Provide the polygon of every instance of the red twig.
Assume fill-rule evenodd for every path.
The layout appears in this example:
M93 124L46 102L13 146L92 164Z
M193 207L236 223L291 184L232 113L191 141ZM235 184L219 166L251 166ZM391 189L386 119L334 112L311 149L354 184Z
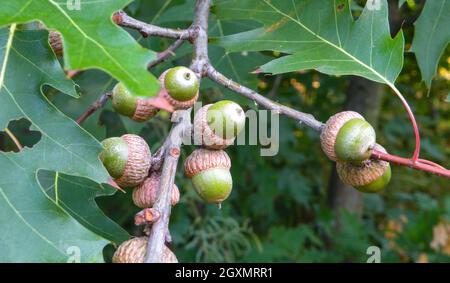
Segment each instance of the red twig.
M405 108L406 109L411 121L414 130L415 140L415 149L412 158L413 161L416 162L419 160L420 150L420 136L418 127L413 113L409 105L406 100L400 92L394 87L393 89L396 94L400 99Z
M445 177L450 179L450 170L446 169L439 165L427 160L419 159L415 160L401 157L382 152L375 150L373 150L371 158L374 159L378 159L382 160L396 164L427 172L437 175Z

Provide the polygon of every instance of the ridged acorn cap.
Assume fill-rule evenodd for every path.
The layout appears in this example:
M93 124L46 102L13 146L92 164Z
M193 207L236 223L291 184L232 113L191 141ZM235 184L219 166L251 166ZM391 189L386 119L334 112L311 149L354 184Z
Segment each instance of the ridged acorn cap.
M185 161L184 165L185 169L185 174L189 179L201 172L213 168L220 168L228 170L231 168L231 161L228 155L224 150L220 150L196 149L189 155Z
M157 173L152 173L149 177L144 180L139 186L134 189L132 197L135 205L141 208L151 208L157 200L160 188L161 175ZM178 187L174 184L173 189L172 187L171 204L172 206L178 203L180 197L180 193Z
M150 104L148 99L137 99L136 108L131 119L138 122L143 122L147 121L152 118L158 113L159 109L155 108L154 106Z
M49 41L50 45L54 52L58 57L62 57L63 55L63 48L62 37L60 33L56 31L50 31L49 34Z
M336 165L337 172L339 176L343 183L347 184L354 187L360 187L365 186L375 181L381 177L385 173L389 166L388 162L381 160L374 160L370 159L359 165L346 162L337 162ZM374 148L379 151L386 153L386 150L380 145L376 144Z
M159 95L163 97L170 104L177 110L187 109L192 107L198 99L199 93L198 91L192 99L185 101L177 100L172 97L167 89L165 85L165 80L167 73L172 69L168 69L161 74L159 78L160 83L161 87L161 92L160 90Z
M148 174L151 164L151 153L150 149L148 145L144 139L137 135L130 134L126 134L121 137L128 145L128 158L123 175L115 181L122 186L132 187L137 185L141 183L145 178Z
M112 260L113 263L144 263L145 260L146 250L148 239L147 237L137 237L124 242L121 244L114 254ZM168 263L179 263L174 253L166 246L164 246L163 257L163 261L161 262Z
M150 149L144 139L137 135L127 134L117 138L110 138L103 141L104 149L100 154L100 157L105 167L118 185L122 187L133 187L140 184L148 174L151 164L151 154Z
M228 139L224 139L218 135L214 133L208 124L207 117L208 110L213 104L209 104L204 106L195 113L194 120L194 140L197 144L201 144L206 147L212 149L223 149L234 143L235 138Z
M63 47L62 38L61 34L57 31L49 31L48 39L51 47L54 52L58 57L62 57L63 55ZM47 29L47 28L44 23L38 22L38 25L37 25L39 29Z
M350 120L357 118L364 120L363 116L356 112L352 111L345 111L337 113L329 118L321 132L320 138L321 142L321 146L323 151L328 157L330 160L337 161L338 159L335 152L335 148L336 138L341 128L344 124Z

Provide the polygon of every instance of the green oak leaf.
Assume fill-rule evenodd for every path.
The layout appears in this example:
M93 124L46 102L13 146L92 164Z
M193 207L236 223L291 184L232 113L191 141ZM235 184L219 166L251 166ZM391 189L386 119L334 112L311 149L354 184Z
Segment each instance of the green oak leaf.
M209 55L214 67L226 76L242 85L255 89L258 83L258 77L252 73L256 68L268 60L269 57L264 55L259 52L240 52L232 53L220 46L212 45L209 48ZM222 21L212 15L210 21L210 36L223 36L227 33L236 33L245 29L249 29L255 27L255 22L241 21L234 22L226 21ZM240 104L246 104L253 106L253 102L241 96L237 95L233 92L221 86L221 91L227 96L231 96L232 100L233 100ZM207 84L208 87L218 87L216 83Z
M43 0L38 1L24 0L15 0L13 1L1 1L0 6L0 26L16 23L24 23L36 20L40 20L50 29L59 31L62 35L64 48L64 63L66 69L79 69L97 68L107 72L127 86L133 94L140 96L154 96L159 89L159 84L156 78L148 72L146 67L149 62L156 58L155 53L140 46L126 31L114 24L111 18L113 13L128 4L132 0L106 0L102 1L92 0L82 0L78 11L74 5L69 5L67 1Z
M426 1L424 8L419 18L415 23L415 28L414 37L411 50L415 53L422 76L422 80L426 83L427 87L430 88L433 77L436 73L439 60L450 40L450 1L446 0L435 0L431 1Z
M66 79L64 73L49 47L47 31L18 31L14 23L9 29L0 29L0 128L5 128L11 120L26 118L31 122L31 129L40 132L43 137L31 148L24 148L20 153L0 152L0 169L3 173L0 177L0 244L0 262L65 262L69 260L88 262L98 262L103 260L102 250L108 241L84 227L67 213L66 209L60 205L48 195L38 181L37 175L40 170L49 170L87 178L99 183L107 183L108 175L98 157L102 145L74 122L54 107L41 92L43 85L48 85L72 96L77 96L72 82Z
M403 65L403 58L404 38L401 32L391 39L389 30L387 1L380 1L374 4L369 0L360 17L355 22L351 14L349 0L301 0L295 1L243 0L216 0L213 9L218 18L226 20L249 19L262 23L263 27L215 39L214 42L224 47L230 52L271 50L289 54L260 66L262 71L275 74L301 70L314 69L326 74L335 75L357 75L375 81L393 85Z
M59 205L80 223L88 229L117 245L129 239L129 234L115 222L108 218L98 206L95 200L97 197L110 196L118 191L109 185L102 185L85 178L76 177L60 173L41 170L38 176L39 180L47 195Z

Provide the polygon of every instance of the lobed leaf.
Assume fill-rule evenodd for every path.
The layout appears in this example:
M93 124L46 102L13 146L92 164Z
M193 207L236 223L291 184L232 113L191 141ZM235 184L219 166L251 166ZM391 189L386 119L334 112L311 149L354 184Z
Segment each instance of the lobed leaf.
M155 77L147 71L147 63L156 58L155 53L142 47L124 30L113 23L111 18L113 13L132 1L130 0L106 0L102 1L92 0L86 0L80 1L80 7L75 6L73 1L66 1L44 0L38 1L21 0L1 1L0 6L0 27L14 23L25 23L37 20L42 22L50 29L59 31L62 35L64 48L64 60L65 68L76 70L92 68L97 68L109 73L115 78L123 83L135 94L141 96L154 96L159 89L159 84Z
M47 43L48 31L18 31L14 23L9 30L5 29L0 30L0 127L5 128L11 120L25 118L30 121L32 129L41 132L41 140L31 148L24 148L20 153L0 152L0 169L3 173L0 177L0 225L2 232L0 236L0 262L64 262L70 260L89 262L103 260L102 249L109 242L84 227L67 213L66 209L48 195L39 182L37 175L39 171L45 170L61 172L67 174L86 177L98 183L106 183L109 176L97 156L102 147L100 143L75 123L52 106L41 92L43 85L49 85L74 97L77 96L73 83L66 79L65 75Z
M230 52L271 50L288 54L261 66L261 71L276 74L302 70L315 69L323 73L333 75L358 75L374 81L391 84L395 81L402 68L404 39L401 32L392 39L389 31L388 16L388 6L386 1L378 1L374 4L369 0L358 20L354 21L349 7L351 2L347 0L300 0L296 1L217 0L213 10L219 19L228 20L251 19L262 24L262 27L244 32L217 38L213 41L224 47Z

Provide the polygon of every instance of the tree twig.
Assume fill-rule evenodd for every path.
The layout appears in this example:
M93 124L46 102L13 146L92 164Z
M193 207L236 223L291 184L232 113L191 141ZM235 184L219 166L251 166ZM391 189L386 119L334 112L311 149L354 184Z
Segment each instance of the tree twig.
M180 149L183 138L186 134L190 136L192 127L190 116L192 109L181 111L177 111L173 113L172 120L176 121L162 147L161 151L164 152L164 160L161 174L160 187L158 198L153 208L157 209L160 214L159 220L151 226L147 248L145 262L150 263L162 262L165 243L170 237L168 226L171 210L170 199L171 201L171 192L174 183L178 161L180 154ZM192 62L190 68L201 78L204 74L205 66L209 63L208 54L208 38L207 34L208 26L209 9L211 4L211 0L197 0L196 5L194 22L191 28L196 30L196 36L193 40L194 48L194 52Z
M104 94L89 107L76 121L79 124L83 123L84 121L99 109L103 107L111 96L113 94L109 92Z
M171 212L171 195L176 173L177 165L180 154L180 148L182 143L183 137L186 133L190 133L191 129L191 124L190 117L191 109L187 110L181 110L173 113L173 119L177 120L173 126L163 146L165 150L164 161L162 169L160 184L160 191L153 208L159 212L159 220L152 224L149 234L149 238L148 242L145 263L160 263L162 262L168 228L169 220Z
M254 101L255 102L265 108L276 112L281 115L285 115L294 119L298 121L299 123L304 124L313 129L320 132L324 124L316 119L310 114L301 112L273 101L244 86L241 85L226 77L218 71L210 64L207 64L206 71L207 75L210 79L223 86Z
M152 61L148 64L147 68L150 69L166 60L170 57L176 55L175 52L178 48L182 46L182 44L186 41L183 39L177 39L176 41L165 50L157 54L157 59L156 59Z
M181 39L187 40L193 37L191 29L175 29L165 28L146 23L133 18L129 16L123 11L118 11L113 16L113 21L117 24L121 26L131 28L136 30L140 32L144 37L153 36L164 37L166 38Z

